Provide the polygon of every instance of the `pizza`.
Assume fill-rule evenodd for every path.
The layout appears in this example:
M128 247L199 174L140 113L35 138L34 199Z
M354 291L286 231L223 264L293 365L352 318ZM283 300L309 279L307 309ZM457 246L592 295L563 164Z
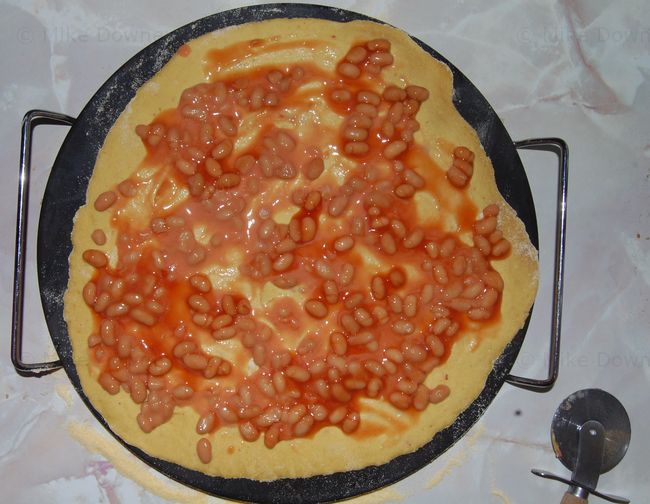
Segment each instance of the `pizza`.
M537 254L522 223L497 190L492 165L475 132L454 108L452 72L396 28L370 22L340 23L316 19L277 19L235 26L201 36L182 46L153 78L142 86L111 128L99 152L84 204L75 216L69 282L63 307L83 392L117 435L150 455L211 475L268 481L333 473L378 465L419 448L452 422L479 395L496 359L526 321L537 289Z

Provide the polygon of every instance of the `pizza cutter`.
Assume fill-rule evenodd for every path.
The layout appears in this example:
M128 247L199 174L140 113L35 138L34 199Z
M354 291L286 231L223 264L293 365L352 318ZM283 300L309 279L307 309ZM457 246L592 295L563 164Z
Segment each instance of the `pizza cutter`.
M570 480L544 470L532 469L533 474L568 484L569 488L562 499L561 504L586 504L590 494L614 503L628 503L629 499L604 493L596 490L599 476L615 467L624 457L630 441L631 429L629 418L623 406L614 396L600 389L585 389L573 393L560 404L553 417L551 428L551 440L556 456L566 468L572 471Z

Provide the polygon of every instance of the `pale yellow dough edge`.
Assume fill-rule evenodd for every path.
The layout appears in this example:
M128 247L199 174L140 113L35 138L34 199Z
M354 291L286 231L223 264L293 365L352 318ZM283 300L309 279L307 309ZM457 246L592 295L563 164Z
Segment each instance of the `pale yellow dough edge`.
M279 19L244 25L208 34L191 42L192 53L187 57L174 56L158 74L141 88L110 131L99 154L94 174L89 184L86 205L78 211L72 236L74 250L70 257L70 277L64 311L74 352L74 358L84 391L115 433L128 443L140 448L150 455L213 475L268 480L287 477L302 477L351 470L384 463L401 454L412 452L430 440L435 433L448 426L480 393L497 357L523 324L533 302L537 287L537 254L530 242L523 225L498 193L492 167L475 132L459 115L452 104L452 79L450 70L419 48L405 33L389 27L369 22L338 23L311 19ZM439 405L432 405L412 424L404 414L382 404L372 405L383 410L381 417L388 425L411 425L408 429L398 428L376 437L344 436L338 428L321 429L313 438L281 442L272 450L265 449L261 439L254 443L243 442L235 429L221 429L212 436L213 460L205 466L196 457L196 413L188 408L178 408L170 421L147 435L140 430L135 419L140 408L123 392L111 397L97 384L96 371L88 365L87 336L93 331L93 319L80 294L93 270L81 260L81 253L88 248L97 248L89 237L94 228L108 229L108 213L98 213L91 207L96 196L130 175L145 154L140 140L133 132L137 124L150 122L159 111L176 106L181 91L205 79L201 58L208 49L227 46L240 41L278 36L280 40L319 39L328 43L313 53L307 50L293 50L274 54L277 64L312 60L330 70L354 42L376 38L390 38L397 66L385 75L386 79L401 85L407 82L426 86L432 94L417 116L423 127L417 140L429 148L431 156L441 166L449 166L452 160L436 148L436 139L443 138L455 145L466 145L476 153L475 173L468 191L479 208L497 201L501 207L500 226L514 245L510 258L493 263L502 275L506 286L502 303L502 322L493 329L481 333L481 343L475 346L476 334L465 334L455 346L449 360L430 375L427 384L447 383L453 393ZM114 236L109 236L109 242L102 248L110 254ZM228 447L234 447L234 453L227 454Z

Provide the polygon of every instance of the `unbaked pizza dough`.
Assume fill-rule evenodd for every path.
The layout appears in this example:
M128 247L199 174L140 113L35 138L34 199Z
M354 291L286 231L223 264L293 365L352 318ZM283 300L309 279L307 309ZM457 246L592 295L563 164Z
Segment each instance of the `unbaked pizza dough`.
M188 42L152 79L143 85L112 127L100 151L87 193L87 204L79 209L74 224L69 286L65 296L65 315L74 353L74 359L85 394L118 437L151 455L210 475L268 480L303 477L357 469L388 462L396 456L414 451L451 423L480 393L496 359L525 322L537 289L537 256L522 223L497 191L493 168L474 130L462 119L452 103L453 84L450 69L434 59L398 29L370 22L340 23L314 19L278 19L236 26L205 35ZM327 104L321 79L310 80L310 68L337 79L336 68L351 47L375 39L389 39L395 63L382 69L381 80L374 81L379 93L388 83L402 88L411 84L425 87L430 93L415 116L422 127L415 134L415 142L426 160L414 168L426 181L425 189L414 195L419 223L449 234L460 231L459 216L454 214L469 198L477 220L483 207L495 203L499 206L499 228L513 246L507 258L490 261L505 282L497 321L487 324L466 324L452 345L448 359L430 372L424 383L431 387L446 383L452 393L442 402L430 405L422 412L398 409L384 399L359 399L361 421L355 433L345 435L337 425L321 428L308 437L282 441L269 450L261 437L255 442L244 441L235 425L223 426L204 436L194 431L200 414L191 406L176 406L171 419L145 434L136 421L140 408L124 390L112 396L97 382L102 367L95 361L88 343L89 335L98 332L98 318L82 298L82 290L97 271L82 258L83 251L94 248L105 252L113 268L118 263L116 218L134 229L148 230L154 209L174 208L190 197L186 189L164 182L170 166L155 165L135 127L151 124L158 115L177 106L183 90L211 80L225 80L257 67L284 69L304 65L306 81L299 85L305 99L252 113L240 123L234 150L244 153L264 124L271 120L276 127L294 131L296 143L320 140L325 169L319 183L336 188L359 166L355 157L345 155L336 146L343 118ZM279 296L286 296L302 306L307 295L298 288L286 291L268 283L262 288L251 284L238 270L244 257L234 249L221 263L196 266L210 278L214 290L235 289L248 296L255 315L263 321ZM455 146L465 146L475 154L473 175L467 189L460 190L450 185L444 175L453 161L451 152ZM139 181L142 190L131 199L120 198L115 209L99 212L92 206L97 197L126 179ZM197 335L207 351L229 358L234 366L250 366L248 350L233 340L219 342ZM358 254L355 283L368 286L373 274L392 261L368 247ZM306 184L304 175L288 180L274 180L260 197L257 210ZM197 441L202 437L211 440L212 460L206 464L197 457ZM346 220L323 224L318 232L336 237ZM282 342L294 350L301 338L288 330ZM108 240L100 247L90 238L96 228L104 231ZM465 226L458 239L471 246L472 235ZM303 314L298 317L304 325L322 323ZM399 265L409 272L419 269L420 263ZM291 215L278 212L275 220L287 223ZM198 231L197 240L205 244L209 240Z

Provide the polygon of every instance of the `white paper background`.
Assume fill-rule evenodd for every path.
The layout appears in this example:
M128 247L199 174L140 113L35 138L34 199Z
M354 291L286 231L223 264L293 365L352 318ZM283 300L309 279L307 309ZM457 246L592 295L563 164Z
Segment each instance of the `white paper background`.
M550 448L549 427L553 411L565 396L580 388L600 387L616 395L627 408L632 424L632 440L627 456L617 468L600 478L600 489L626 496L636 503L647 502L650 488L647 477L650 448L648 385L650 381L649 307L650 261L650 9L645 1L549 1L459 2L417 0L324 2L383 19L423 40L459 67L488 98L514 139L558 135L571 146L566 277L560 378L552 392L540 395L505 386L477 425L444 455L408 479L362 500L397 502L559 503L564 485L533 477L529 468L537 467L568 475ZM0 139L3 182L0 188L0 277L6 287L0 293L0 315L5 332L0 359L0 485L3 503L59 502L104 503L217 502L158 475L122 449L93 419L61 371L40 379L18 377L10 364L9 347L20 120L28 109L39 108L77 115L101 84L127 59L162 35L190 21L246 3L232 1L194 2L147 1L133 2L6 0L0 3ZM513 372L541 378L546 371L556 192L556 160L552 154L521 152L535 199L540 230L542 283L528 335ZM25 329L25 359L31 361L53 356L37 292L34 241L40 201L50 167L66 131L64 127L38 127L33 159Z

